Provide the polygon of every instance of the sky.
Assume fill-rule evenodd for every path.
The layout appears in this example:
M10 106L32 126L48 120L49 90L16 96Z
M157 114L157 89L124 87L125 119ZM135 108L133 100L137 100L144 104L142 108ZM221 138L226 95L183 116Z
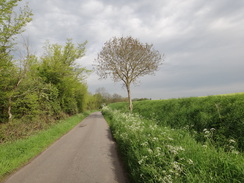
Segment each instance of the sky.
M161 99L222 94L240 92L244 92L244 0L173 0L33 0L23 0L23 3L29 2L29 6L33 12L33 21L26 26L26 31L22 34L29 39L31 51L40 56L43 52L43 46L47 40L51 43L64 44L67 38L72 38L74 43L81 43L88 41L86 48L86 55L76 61L88 69L93 69L92 65L96 64L95 59L102 48L104 43L114 37L124 37L131 36L139 40L143 43L153 44L155 49L159 51L165 57L163 63L155 74L146 76L140 78L136 85L132 86L132 98L142 98ZM104 88L111 94L116 93L125 97L127 96L125 88L122 88L122 83L115 83L110 79L102 80L101 81L94 71L87 79L88 90L94 94L98 88Z

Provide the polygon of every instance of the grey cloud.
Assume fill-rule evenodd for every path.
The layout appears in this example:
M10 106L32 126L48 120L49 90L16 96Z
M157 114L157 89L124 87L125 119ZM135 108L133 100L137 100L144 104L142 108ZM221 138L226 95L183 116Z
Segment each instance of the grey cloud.
M160 70L155 76L149 76L141 78L141 85L133 88L134 97L141 97L153 95L156 98L160 98L163 92L167 93L167 97L172 97L189 96L207 93L208 94L224 91L233 86L243 92L244 88L244 75L242 70L244 67L244 54L243 50L244 44L244 1L218 0L209 1L201 0L187 0L183 1L175 0L120 0L116 1L112 0L58 0L46 1L36 0L30 2L30 6L33 10L34 18L33 22L28 25L26 33L29 37L31 44L36 52L41 52L41 48L47 39L53 42L63 43L68 37L72 38L79 43L88 40L87 51L87 56L78 61L91 69L94 59L101 48L104 42L114 36L126 36L130 35L137 38L143 42L152 43L157 50L166 55L166 59L164 64ZM88 79L89 90L94 91L98 88L105 86L108 91L126 95L125 91L121 90L121 84L113 84L112 80L98 81L97 75L93 74Z

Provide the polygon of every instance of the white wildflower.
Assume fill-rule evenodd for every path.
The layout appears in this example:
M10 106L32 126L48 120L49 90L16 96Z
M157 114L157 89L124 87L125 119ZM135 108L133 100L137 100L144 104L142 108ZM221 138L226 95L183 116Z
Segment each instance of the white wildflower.
M237 142L233 139L230 139L229 142L231 143L235 143Z
M153 153L152 149L149 148L147 149L149 153Z
M155 157L159 157L161 154L158 152L155 156Z
M141 165L143 163L143 159L142 159L137 162Z
M145 142L140 145L144 146L148 146L148 142Z
M161 148L160 147L156 147L156 151L160 152L161 150Z
M164 182L171 183L173 182L171 175L167 175L163 178Z
M171 153L176 155L177 153L178 155L178 151L184 151L185 149L180 146L175 146L167 145L168 148Z
M230 152L237 155L238 153L239 155L239 151L235 150L233 150Z
M182 151L186 151L185 150L183 147L179 146L178 145L177 149Z
M190 159L189 159L186 161L190 164L194 164L192 160Z
M157 141L159 139L157 137L153 137L152 140L153 141Z
M175 161L172 163L173 169L177 172L182 172L183 170L179 163Z
M210 130L211 132L215 131L215 128L211 128Z

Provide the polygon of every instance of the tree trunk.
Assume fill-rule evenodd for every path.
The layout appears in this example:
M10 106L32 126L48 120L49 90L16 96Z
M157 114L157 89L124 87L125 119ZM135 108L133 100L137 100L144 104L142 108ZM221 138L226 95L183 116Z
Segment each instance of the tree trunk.
M128 95L129 107L130 112L132 112L133 108L132 100L131 97L130 84L127 84L126 86Z
M8 101L8 122L11 122L12 120L12 115L11 111L12 105L12 96L11 96Z
M12 107L12 98L14 94L14 93L22 81L22 78L20 78L15 86L13 90L13 95L12 93L10 97L9 95L8 104L8 121L11 122L12 120L12 111L11 113Z

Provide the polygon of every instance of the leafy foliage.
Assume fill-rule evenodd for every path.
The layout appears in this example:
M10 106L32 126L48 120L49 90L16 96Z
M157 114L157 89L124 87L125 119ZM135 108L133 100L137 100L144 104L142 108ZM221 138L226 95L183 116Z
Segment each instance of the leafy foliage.
M87 109L88 97L87 87L85 79L89 71L77 64L76 60L84 56L86 42L75 45L69 38L65 45L53 44L46 44L43 56L40 58L30 53L28 41L23 44L25 51L21 51L22 58L17 58L13 51L17 49L15 41L16 37L23 32L26 24L31 21L32 12L27 5L19 9L17 14L15 10L21 0L5 0L0 2L0 141L1 143L28 136L33 132L44 128L57 119L63 118L67 116L82 112Z
M71 40L67 40L66 44L63 48L61 45L56 44L50 45L49 43L46 47L46 51L44 55L41 60L41 63L38 69L38 73L45 83L50 84L58 90L58 94L57 99L62 111L69 114L74 114L78 112L82 112L85 108L85 98L87 94L87 89L86 85L82 82L85 76L89 71L79 66L74 61L84 55L85 46L86 42L75 47Z
M14 41L17 35L23 32L23 28L24 28L26 24L32 20L31 15L32 17L32 13L30 9L29 9L27 5L24 8L20 8L19 13L14 12L14 8L17 6L19 1L22 1L20 0L5 0L0 2L0 52L1 58L9 56L10 51L12 50L15 43Z
M12 105L12 98L15 93L18 86L21 83L23 74L19 72L19 69L15 65L13 61L13 55L12 57L11 52L14 48L16 36L22 32L24 27L27 23L31 21L32 14L30 9L26 6L20 10L18 14L13 11L18 4L19 0L6 0L0 2L0 121L5 121L6 118L12 119L11 109Z

